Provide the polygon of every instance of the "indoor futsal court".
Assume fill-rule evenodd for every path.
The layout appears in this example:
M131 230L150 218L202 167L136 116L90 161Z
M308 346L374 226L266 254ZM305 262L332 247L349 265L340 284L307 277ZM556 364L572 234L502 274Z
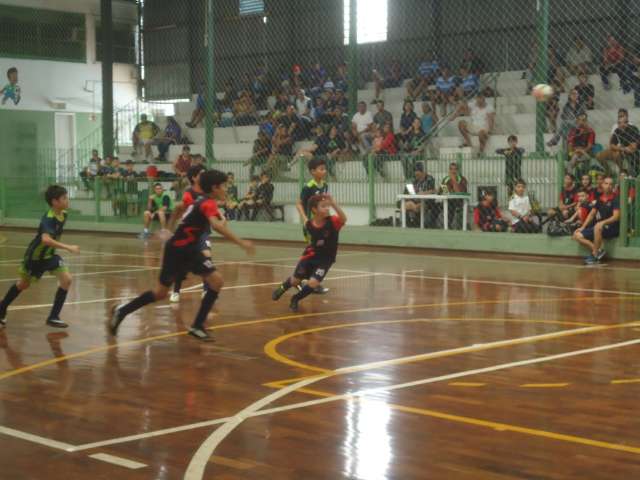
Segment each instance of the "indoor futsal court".
M239 248L219 241L214 243L214 258L227 283L207 324L216 343L201 343L185 334L200 300L200 279L189 277L179 305L161 302L138 311L125 321L116 340L106 333L105 322L113 305L138 293L156 282L162 244L155 239L145 244L131 236L66 233L65 240L82 246L79 256L63 255L75 280L61 315L71 328L57 331L43 324L57 282L50 275L20 297L10 309L6 329L0 332L0 477L4 479L190 479L533 479L602 478L631 479L640 477L640 431L637 410L640 393L640 285L635 264L612 262L597 269L583 267L577 260L428 252L343 246L325 284L329 294L309 296L296 315L288 312L286 299L273 303L270 292L293 270L301 250L299 244L258 244L255 258L247 259ZM22 253L34 232L2 230L0 280L3 290L14 281Z

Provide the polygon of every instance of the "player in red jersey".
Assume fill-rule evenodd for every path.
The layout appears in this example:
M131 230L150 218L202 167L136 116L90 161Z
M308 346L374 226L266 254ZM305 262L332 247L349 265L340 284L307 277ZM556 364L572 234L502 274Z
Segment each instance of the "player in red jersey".
M167 297L171 286L177 279L183 278L189 272L202 276L208 287L192 326L189 330L189 334L200 340L207 341L211 339L204 326L208 314L216 300L223 285L223 277L215 268L209 251L202 250L200 242L203 234L211 228L244 249L249 255L254 255L253 243L239 238L227 228L218 210L216 199L221 201L226 198L226 174L215 169L201 173L200 184L203 194L194 204L188 207L174 235L166 242L158 286L153 290L148 290L129 303L114 307L108 326L112 335L117 335L119 326L126 316L144 306Z
M339 236L339 232L346 222L347 218L344 212L329 195L314 195L308 201L309 211L313 213L312 219L306 222L305 227L309 236L309 244L305 249L302 256L291 277L287 278L272 294L272 298L275 302L291 287L299 285L303 279L308 279L308 283L296 294L291 298L290 309L297 312L299 301L315 291L321 283L336 259ZM335 210L337 215L331 215L331 207Z

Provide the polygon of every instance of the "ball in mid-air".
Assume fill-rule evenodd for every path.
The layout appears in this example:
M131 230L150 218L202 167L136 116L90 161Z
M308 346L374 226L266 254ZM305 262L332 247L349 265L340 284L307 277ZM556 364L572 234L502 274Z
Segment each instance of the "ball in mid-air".
M550 85L544 84L539 84L532 88L532 94L536 101L540 102L544 102L548 100L552 97L554 93L554 89Z

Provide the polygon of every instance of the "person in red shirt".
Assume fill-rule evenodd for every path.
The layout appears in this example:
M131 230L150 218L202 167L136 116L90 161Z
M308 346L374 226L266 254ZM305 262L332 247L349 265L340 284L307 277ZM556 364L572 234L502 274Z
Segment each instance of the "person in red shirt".
M202 277L208 286L193 324L189 330L190 335L201 341L211 341L204 324L210 311L213 306L224 283L223 277L216 269L211 258L200 248L200 240L203 234L211 228L243 249L249 255L253 255L255 251L253 244L236 236L227 226L217 207L216 200L223 201L226 197L227 174L216 170L211 170L200 174L200 185L203 195L187 210L173 236L166 242L158 285L152 290L148 290L127 304L114 307L107 325L112 336L116 336L120 325L126 316L147 305L166 298L173 283L190 272Z
M603 61L600 67L600 74L604 89L608 90L611 88L608 77L612 72L618 74L620 81L620 86L625 94L631 90L631 78L625 62L625 51L622 45L616 39L612 34L607 37L607 45L603 50Z
M374 140L373 148L374 158L374 166L382 178L386 178L383 165L387 156L396 155L397 153L396 139L394 134L392 125L389 123L385 123L382 129L381 135ZM365 169L368 174L368 159L365 155L363 161Z
M587 194L589 203L592 203L596 198L595 193L595 189L592 184L592 180L590 174L584 174L581 176L580 189L585 191Z
M588 166L591 160L591 154L593 146L595 142L595 132L587 123L588 117L586 112L578 115L576 122L576 126L570 129L567 140L570 160L570 167L573 172L578 163Z
M344 212L330 195L314 195L309 199L308 206L313 215L311 220L306 221L305 227L309 236L309 242L302 255L292 275L285 280L272 294L273 301L279 300L286 291L301 284L302 280L308 279L307 284L291 298L289 307L291 311L298 312L298 302L311 294L318 288L336 259L339 240L339 232L346 223L347 218ZM335 211L336 215L331 215L331 208Z
M482 232L498 232L507 231L508 229L507 223L502 219L502 215L496 204L494 195L490 192L485 192L480 203L478 205L474 210L474 223Z
M575 211L575 208L577 204L577 188L575 184L575 177L569 173L564 176L564 183L562 192L560 193L560 197L558 207L549 210L548 215L549 219L556 217L561 221L563 221L571 217Z
M578 199L577 207L574 214L563 223L571 225L575 229L582 227L587 219L592 207L591 208L589 197L589 192L584 189L580 189L577 194L577 201Z

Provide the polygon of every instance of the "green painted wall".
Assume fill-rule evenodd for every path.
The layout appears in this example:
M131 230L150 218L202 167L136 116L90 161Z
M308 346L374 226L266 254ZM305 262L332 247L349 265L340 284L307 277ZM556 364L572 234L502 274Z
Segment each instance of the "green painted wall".
M54 117L52 112L42 112L7 110L0 110L0 172L4 176L16 176L27 177L36 175L38 171L39 156L43 157L47 150L54 148Z

